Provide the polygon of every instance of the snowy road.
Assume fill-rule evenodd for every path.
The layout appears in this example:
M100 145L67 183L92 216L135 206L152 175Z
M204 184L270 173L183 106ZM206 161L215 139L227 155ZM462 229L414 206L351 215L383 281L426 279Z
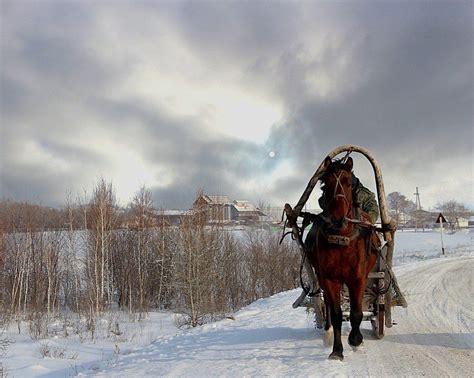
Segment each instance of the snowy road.
M359 359L366 358L366 374L376 376L396 375L405 376L409 375L446 376L472 376L474 369L473 352L474 344L473 321L474 317L473 300L473 284L474 258L465 257L451 260L438 259L406 266L403 270L399 269L398 274L401 287L405 290L409 305L407 309L395 308L394 318L399 323L387 331L384 340L380 342L368 340L364 358L357 353L350 356L359 364ZM385 361L380 361L381 356L385 356Z
M352 351L347 342L349 323L343 325L345 356L344 362L326 360L331 349L323 346L322 331L314 329L310 318L303 309L292 310L291 304L300 291L285 292L256 302L236 314L235 320L226 320L186 332L173 337L165 337L145 348L135 350L117 360L97 374L108 376L153 376L160 375L183 376L329 376L341 375L362 376L416 376L420 375L437 376L471 376L474 370L473 297L473 285L474 257L461 257L448 259L440 258L408 265L397 269L397 277L409 303L408 309L396 308L392 317L399 324L387 330L384 340L375 340L371 335L370 324L365 322L364 343L357 351Z

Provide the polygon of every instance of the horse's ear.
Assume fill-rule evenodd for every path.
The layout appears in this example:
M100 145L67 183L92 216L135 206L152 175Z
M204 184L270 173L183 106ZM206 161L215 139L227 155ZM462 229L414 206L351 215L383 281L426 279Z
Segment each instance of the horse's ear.
M331 158L328 156L327 156L324 161L324 165L323 166L325 170L332 162Z
M351 172L353 168L353 159L350 157L348 157L346 162L344 166L344 169L348 171L349 172Z

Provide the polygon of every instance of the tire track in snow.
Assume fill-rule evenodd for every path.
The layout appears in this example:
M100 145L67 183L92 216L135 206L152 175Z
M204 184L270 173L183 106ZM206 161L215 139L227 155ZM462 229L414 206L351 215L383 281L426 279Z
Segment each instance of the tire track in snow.
M371 368L370 373L375 376L386 375L470 376L474 368L473 357L474 337L472 323L474 317L472 291L472 273L474 269L474 258L470 257L450 259L442 259L415 265L406 271L402 271L398 278L401 288L406 290L407 301L409 305L408 309L394 308L393 317L399 324L385 331L387 336L380 342L376 342L372 346L368 363ZM382 365L377 359L386 359Z

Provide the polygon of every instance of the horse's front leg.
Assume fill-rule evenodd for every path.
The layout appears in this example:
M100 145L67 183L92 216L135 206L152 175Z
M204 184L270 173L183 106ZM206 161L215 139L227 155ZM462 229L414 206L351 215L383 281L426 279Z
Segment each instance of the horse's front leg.
M336 281L331 281L325 280L323 286L325 298L327 298L328 307L334 334L333 350L329 357L331 359L343 360L343 347L341 339L342 313L340 305L340 283Z
M349 335L348 341L351 346L357 347L363 342L363 337L360 331L360 325L362 321L363 317L363 312L362 308L363 296L366 284L366 280L362 279L359 279L351 285L349 285L350 305L350 315L351 331Z

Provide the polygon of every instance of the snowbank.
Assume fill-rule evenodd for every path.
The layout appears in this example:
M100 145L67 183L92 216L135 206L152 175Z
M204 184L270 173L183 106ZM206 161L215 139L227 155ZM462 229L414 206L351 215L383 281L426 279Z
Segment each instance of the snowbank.
M439 232L397 232L394 264L400 286L406 294L409 305L408 309L396 308L393 315L398 324L388 330L384 340L379 341L372 338L369 324L365 324L365 343L356 353L346 344L350 324L344 324L345 362L327 361L330 350L322 344L322 331L315 330L310 316L301 308L295 310L290 307L300 290L282 293L258 301L236 313L234 321L229 319L187 331L180 331L174 325L174 315L169 313L151 313L148 319L140 322L130 322L126 313L110 314L98 324L94 341L82 322L72 317L68 325L49 324L56 329L56 334L43 340L34 340L30 337L27 323L20 323L20 335L17 324L11 324L2 337L14 341L1 361L5 374L16 377L32 377L36 376L61 377L72 375L129 376L183 375L204 376L311 376L424 375L470 375L473 369L473 310L469 295L472 291L473 251L473 231L467 230L444 236L446 256L441 256L440 237Z

